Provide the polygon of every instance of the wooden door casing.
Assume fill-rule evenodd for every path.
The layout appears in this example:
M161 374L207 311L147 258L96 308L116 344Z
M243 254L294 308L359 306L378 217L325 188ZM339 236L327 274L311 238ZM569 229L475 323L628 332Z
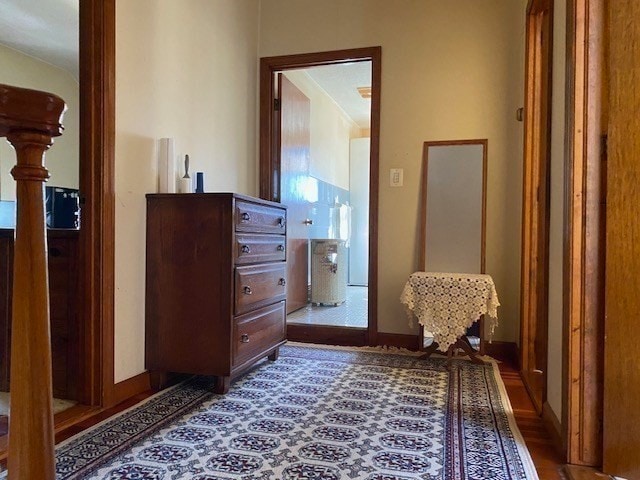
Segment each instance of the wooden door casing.
M305 307L308 302L308 251L309 247L308 226L305 222L309 214L309 203L302 195L303 191L300 187L300 182L308 176L310 157L310 100L289 80L279 72L280 118L280 202L288 206L287 215L288 231L286 256L287 260L287 314Z
M546 397L547 343L548 317L548 274L550 167L550 136L551 118L550 114L553 8L553 0L533 0L529 5L527 18L525 133L523 194L522 241L521 326L521 374L538 413L542 413L542 407Z
M368 326L363 339L358 331L357 344L378 345L378 232L380 117L382 65L382 48L378 46L361 48L267 57L260 58L260 168L259 189L261 198L278 201L279 197L278 173L279 169L277 150L279 118L280 111L273 108L276 90L274 86L275 74L282 71L324 65L335 65L348 62L371 61L372 70L371 79L371 118L370 141L369 211L369 261L368 284ZM324 337L330 344L332 339L346 336L352 339L351 329L338 327L332 329L341 331ZM307 326L307 332L325 330L326 326ZM295 338L292 334L294 324L288 330L288 338Z
M604 309L604 268L606 208L606 150L602 135L607 133L607 111L606 86L607 82L605 10L604 0L574 0L567 5L567 80L566 103L567 127L565 139L565 216L563 282L563 386L562 439L566 447L566 457L569 464L583 466L602 466L602 412Z

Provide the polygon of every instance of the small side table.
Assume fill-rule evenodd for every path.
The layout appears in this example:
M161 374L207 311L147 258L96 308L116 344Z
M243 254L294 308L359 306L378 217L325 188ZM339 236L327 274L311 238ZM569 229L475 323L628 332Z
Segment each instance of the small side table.
M497 308L500 304L493 280L490 275L481 274L448 273L434 272L415 272L409 276L400 299L405 306L412 326L414 316L425 330L433 334L434 340L421 358L427 358L437 350L447 351L449 359L457 348L462 349L474 363L484 363L466 337L466 331L482 315L489 316L489 340L497 324Z

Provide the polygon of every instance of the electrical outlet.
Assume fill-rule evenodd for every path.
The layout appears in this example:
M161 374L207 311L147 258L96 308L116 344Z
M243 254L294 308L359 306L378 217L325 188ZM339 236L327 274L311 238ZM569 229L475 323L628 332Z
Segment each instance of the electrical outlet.
M403 185L403 169L399 168L393 168L395 169L390 169L390 186L393 187L402 187Z

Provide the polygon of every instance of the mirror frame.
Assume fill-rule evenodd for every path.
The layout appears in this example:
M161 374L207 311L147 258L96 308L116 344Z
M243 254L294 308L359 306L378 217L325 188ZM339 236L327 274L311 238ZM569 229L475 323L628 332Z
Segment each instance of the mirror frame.
M429 155L429 147L448 146L473 145L481 145L483 149L482 182L482 208L481 231L481 258L480 273L486 273L486 211L487 191L488 139L471 139L465 140L425 141L423 145L423 155L422 168L420 214L419 271L425 271L426 263L427 196L428 167ZM484 315L479 318L480 344L479 354L484 355L485 351L484 328ZM422 351L424 343L424 331L422 326L420 326L419 339L419 349Z
M428 164L429 159L428 154L430 147L445 146L474 145L480 145L483 147L482 186L482 209L481 232L481 262L480 273L486 273L486 208L487 186L487 163L488 139L474 139L472 140L432 141L424 141L423 150L422 175L421 185L420 222L420 240L419 263L419 270L424 271L426 264L426 241L427 209L427 198Z

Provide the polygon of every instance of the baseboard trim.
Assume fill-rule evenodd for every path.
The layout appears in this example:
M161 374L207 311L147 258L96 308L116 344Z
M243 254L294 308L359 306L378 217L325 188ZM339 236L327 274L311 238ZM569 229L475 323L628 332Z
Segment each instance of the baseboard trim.
M564 466L564 472L569 480L614 480L615 477L605 474L592 467L587 467L575 465L568 464Z
M542 407L542 415L541 417L546 430L550 435L553 443L557 451L566 459L566 448L565 443L563 440L561 423L549 403L545 401Z
M398 334L378 332L377 337L377 345L382 346L388 346L392 347L403 348L414 351L419 350L419 336L417 335Z
M299 324L287 324L287 340L296 342L321 344L343 346L363 346L367 345L367 329L363 328L358 328L334 326L313 325Z
M485 354L495 359L506 363L519 371L520 370L519 359L519 350L517 345L515 342L495 341L489 342L485 340L484 346Z
M142 393L151 389L150 374L146 371L121 382L116 383L114 386L114 406L138 394Z

